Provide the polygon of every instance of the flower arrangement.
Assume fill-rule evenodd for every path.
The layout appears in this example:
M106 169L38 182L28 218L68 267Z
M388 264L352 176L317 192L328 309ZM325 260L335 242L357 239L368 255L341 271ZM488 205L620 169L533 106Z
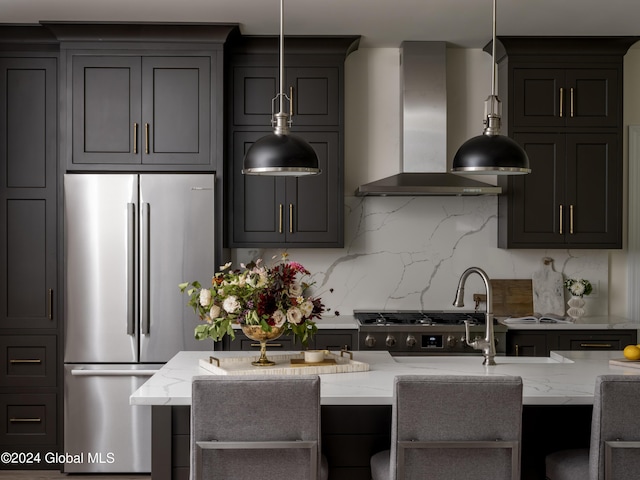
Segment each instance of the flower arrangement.
M189 304L204 323L195 327L195 338L199 340L210 338L220 341L226 334L235 339L233 324L248 325L260 325L263 331L271 331L271 326L284 327L284 334L293 334L304 346L317 331L313 318L320 318L325 309L321 299L305 295L312 284L298 279L311 274L301 263L288 261L288 253L283 253L280 260L267 268L260 259L245 265L241 263L241 269L231 270L231 262L225 265L212 277L211 287L202 287L198 281L179 284L180 291L189 295Z
M574 296L582 297L584 295L589 295L592 291L592 287L591 283L587 280L581 279L568 279L564 282L564 286L568 289L570 293Z

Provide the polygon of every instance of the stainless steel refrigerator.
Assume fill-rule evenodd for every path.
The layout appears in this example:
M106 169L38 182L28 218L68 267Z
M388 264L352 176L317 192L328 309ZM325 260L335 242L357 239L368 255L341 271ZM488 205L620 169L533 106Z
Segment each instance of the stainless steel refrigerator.
M214 271L214 174L67 174L64 179L65 227L65 324L64 451L69 461L64 466L64 472L99 472L104 473L151 472L151 407L129 406L129 396L169 359L181 350L213 350L213 342L193 340L193 332L198 320L177 287L180 282L197 280L203 283L210 279Z

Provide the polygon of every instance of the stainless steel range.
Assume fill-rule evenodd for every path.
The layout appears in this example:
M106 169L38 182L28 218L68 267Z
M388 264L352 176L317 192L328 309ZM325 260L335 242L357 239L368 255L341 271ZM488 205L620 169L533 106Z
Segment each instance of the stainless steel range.
M485 337L485 313L452 311L407 311L403 310L389 311L355 310L354 315L359 324L359 350L389 351L392 355L442 355L479 354L478 350L467 345L465 341L465 320L470 322L470 332L472 337ZM496 352L503 355L506 351L506 326L497 323L494 318L494 331L496 343Z

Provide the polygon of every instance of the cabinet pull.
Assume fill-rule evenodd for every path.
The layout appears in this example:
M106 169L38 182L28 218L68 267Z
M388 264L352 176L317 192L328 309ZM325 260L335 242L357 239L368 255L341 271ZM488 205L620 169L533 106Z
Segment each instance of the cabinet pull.
M582 343L581 342L580 347L585 348L612 348L612 344L608 344L604 343L601 344L597 343Z
M290 112L289 110L290 117L293 117L294 115L294 99L293 94L294 96L294 90L293 86L290 86L289 93L289 102Z
M267 347L278 347L282 348L283 346L283 344L275 343L266 343ZM261 344L257 343L253 343L249 345L252 347L256 347L260 348L261 346Z
M11 364L41 364L43 360L39 359L10 359L9 362Z
M293 233L293 204L290 204L289 207L289 233Z
M563 235L563 206L564 205L560 204L559 209L559 234L562 235Z
M279 226L278 231L279 233L283 233L283 204L279 204Z
M41 418L10 418L9 421L11 423L31 423L42 422Z
M559 103L559 116L561 119L564 115L564 111L563 107L564 103L564 88L560 88L559 96L560 94Z
M515 356L519 356L519 346L517 343L515 346Z
M147 123L145 123L145 154L149 154L149 124Z
M48 289L48 318L49 320L53 320L53 289Z
M570 205L570 233L571 235L574 234L574 205Z
M133 153L136 154L138 153L137 145L138 141L137 139L138 131L138 126L137 122L134 122L133 125Z
M570 117L573 118L574 116L574 89L572 86L570 89Z

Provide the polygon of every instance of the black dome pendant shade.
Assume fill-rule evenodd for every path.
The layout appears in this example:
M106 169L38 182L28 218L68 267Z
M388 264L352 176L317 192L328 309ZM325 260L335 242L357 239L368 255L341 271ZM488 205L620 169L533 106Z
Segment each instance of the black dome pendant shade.
M292 99L284 94L284 0L280 0L280 42L279 46L280 64L280 91L273 100L273 106L279 99L279 112L272 115L272 123L275 132L259 139L248 149L244 157L242 173L252 175L289 176L315 175L320 173L317 156L314 150L304 139L290 133L292 110ZM289 101L290 113L285 112L284 105L285 98Z
M320 173L317 155L311 146L302 138L292 134L280 135L273 133L261 138L252 145L245 155L243 174L296 176Z
M482 134L466 141L458 150L453 161L452 172L464 172L476 174L526 174L530 172L528 157L522 148L511 138L501 135L492 135Z
M528 156L524 150L517 142L506 136L500 135L501 119L501 103L497 95L496 66L496 0L493 0L492 71L492 89L491 94L485 102L485 128L483 134L472 138L465 142L455 154L451 171L459 173L501 175L527 174L531 172Z

